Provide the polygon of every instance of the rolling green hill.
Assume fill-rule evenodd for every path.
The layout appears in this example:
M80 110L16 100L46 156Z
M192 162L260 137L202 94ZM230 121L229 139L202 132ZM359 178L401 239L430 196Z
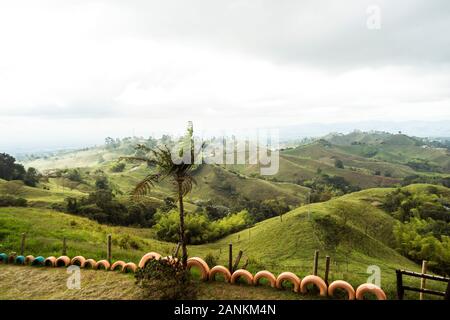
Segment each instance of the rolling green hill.
M227 245L232 242L236 250L244 250L244 261L248 259L248 269L253 272L265 269L278 273L288 270L295 272L302 277L311 273L313 252L319 248L321 255L319 272L323 273L325 253L332 256L331 279L344 279L356 286L366 281L368 276L366 270L369 265L378 265L381 270L383 288L393 298L395 287L395 268L402 268L419 271L419 267L396 252L392 247L394 220L378 206L387 193L393 190L389 188L367 189L325 202L303 206L283 215L282 220L278 217L265 220L248 229L228 236L215 242L203 245L189 246L189 255L204 257L209 254L215 255L218 263L227 264ZM27 233L26 253L37 255L60 255L63 236L68 239L68 254L72 256L80 254L96 259L104 258L106 234L113 234L113 258L137 262L145 252L156 251L166 255L171 254L174 244L156 240L153 229L143 229L105 226L83 218L41 208L0 208L0 252L19 251L19 243L22 231ZM345 229L349 237L339 243L335 248L331 248L324 239L333 233L318 223L324 217L328 219L346 219ZM410 192L425 192L427 185L414 185L407 187ZM439 187L448 197L450 193L447 188Z

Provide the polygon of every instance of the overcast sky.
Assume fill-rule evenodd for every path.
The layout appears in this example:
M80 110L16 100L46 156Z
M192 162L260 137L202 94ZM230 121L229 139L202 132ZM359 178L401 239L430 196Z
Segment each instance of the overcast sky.
M450 2L446 0L346 1L246 0L84 1L12 1L0 0L0 149L67 146L100 142L107 136L149 135L160 132L181 131L188 120L194 120L194 125L205 130L280 126L310 123L352 122L371 121L427 121L450 120ZM380 8L380 29L368 28L378 16L373 4Z

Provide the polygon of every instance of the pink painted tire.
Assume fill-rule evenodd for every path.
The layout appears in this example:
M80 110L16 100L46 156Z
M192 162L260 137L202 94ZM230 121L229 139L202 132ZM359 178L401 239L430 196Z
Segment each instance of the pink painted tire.
M278 289L282 289L283 287L282 285L283 281L287 281L291 282L294 286L293 292L299 292L301 281L301 280L298 276L291 272L283 272L277 277L276 282L276 286Z
M317 276L313 275L309 275L305 277L304 277L301 282L300 289L301 293L307 293L307 285L312 284L319 288L320 292L320 296L326 296L327 294L327 286L324 280L321 278Z
M272 287L276 287L276 277L270 272L266 270L264 270L256 273L253 279L253 283L254 285L258 285L259 284L259 280L263 278L267 279L270 283L271 288Z
M122 270L123 273L129 273L127 272L135 273L137 269L137 267L135 263L129 262L125 264Z
M65 256L61 256L56 259L56 263L55 266L58 267L66 267L70 265L71 261L71 259L69 257Z
M114 262L112 265L110 270L113 271L118 271L122 272L124 267L126 263L122 261L119 260L119 261Z
M371 283L366 283L359 286L356 291L356 299L359 300L363 300L366 293L370 293L374 294L377 298L379 300L387 300L386 294L384 292L381 288Z
M215 279L216 274L221 273L219 274L223 274L226 282L230 282L232 276L230 272L227 268L223 266L217 265L212 268L209 273L209 280L214 281Z
M144 268L146 264L149 260L156 259L160 259L161 257L162 256L158 253L154 252L148 252L150 253L146 253L141 259L138 265L140 269L141 268Z
M328 290L328 294L329 296L333 296L336 289L341 289L347 292L348 300L354 300L356 296L354 288L347 282L342 280L336 280L329 285Z
M29 255L25 257L25 265L31 265L32 263L35 259L36 258L32 255Z
M198 267L200 269L201 275L201 279L204 281L208 280L210 270L208 264L202 259L198 257L192 257L187 260L187 270L189 270L194 266Z
M101 260L97 262L96 269L99 270L103 269L105 270L109 270L110 268L110 263L106 260Z
M81 269L83 267L86 260L83 256L76 256L71 259L71 263L69 264L74 265L80 266Z
M234 272L233 273L230 280L230 283L234 284L241 277L245 279L248 284L253 284L253 275L248 271L244 269L239 269Z
M56 265L56 258L53 256L51 256L47 258L44 261L44 266L51 267L55 267Z
M83 263L82 267L86 269L95 269L93 270L97 269L97 262L93 259L88 259Z

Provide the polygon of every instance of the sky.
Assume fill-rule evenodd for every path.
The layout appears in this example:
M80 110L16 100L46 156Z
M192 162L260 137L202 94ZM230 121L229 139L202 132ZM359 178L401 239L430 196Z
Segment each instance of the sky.
M188 120L193 120L195 128L208 132L274 127L319 125L325 127L345 122L349 128L358 128L358 123L450 121L450 2L446 0L348 1L318 0L305 1L295 0L219 0L36 1L0 1L0 150L68 147L101 143L105 137L143 136L183 132Z

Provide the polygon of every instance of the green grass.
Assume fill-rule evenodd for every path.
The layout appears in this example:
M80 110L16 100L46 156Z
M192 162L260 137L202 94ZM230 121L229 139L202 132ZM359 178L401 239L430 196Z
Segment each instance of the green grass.
M114 272L87 270L81 269L81 280L80 289L68 289L66 284L69 276L64 268L44 268L24 266L0 265L0 281L1 285L0 300L36 299L43 300L49 299L86 300L135 300L143 298L141 289L134 284L134 277L130 274L125 274ZM231 285L220 281L204 283L197 281L198 291L198 299L210 299L219 300L223 299L232 300L238 299L273 300L281 299L286 300L313 299L313 295L302 295L285 290L277 290L264 286Z

